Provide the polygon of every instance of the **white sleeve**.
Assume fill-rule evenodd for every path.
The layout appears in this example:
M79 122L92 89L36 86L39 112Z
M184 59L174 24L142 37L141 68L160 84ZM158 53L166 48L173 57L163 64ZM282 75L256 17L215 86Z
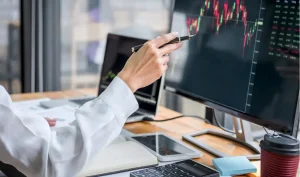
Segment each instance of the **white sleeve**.
M12 165L25 175L32 177L74 177L95 154L106 146L118 136L127 118L138 109L138 104L132 92L120 78L116 77L105 91L96 99L87 103L77 110L75 114L76 120L70 126L53 129L52 131L46 121L41 117L24 113L20 114L15 112L11 106L11 99L4 89L0 87L0 161Z

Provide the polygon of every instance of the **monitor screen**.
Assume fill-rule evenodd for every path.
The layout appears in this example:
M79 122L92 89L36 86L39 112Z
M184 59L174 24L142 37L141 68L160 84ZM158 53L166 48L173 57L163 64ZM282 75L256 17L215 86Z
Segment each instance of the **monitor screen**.
M290 133L293 128L298 99L299 87L299 0L186 0L175 2L172 26L172 31L178 31L180 35L197 34L192 39L184 43L183 47L171 55L171 60L166 77L166 89L217 106L246 117L251 121L281 131Z
M106 88L122 69L125 65L127 61L132 54L131 48L138 45L145 43L147 40L112 34L108 34L105 55L101 75L100 85L99 92L100 93ZM139 89L135 93L141 109L149 110L156 110L156 106L158 98L160 85L160 79L158 81L144 88Z

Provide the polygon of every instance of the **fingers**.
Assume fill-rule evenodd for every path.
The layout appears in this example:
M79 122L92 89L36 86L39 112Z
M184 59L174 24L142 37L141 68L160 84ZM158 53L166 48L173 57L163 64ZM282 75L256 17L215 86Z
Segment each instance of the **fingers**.
M160 64L165 65L169 62L169 58L171 58L167 55L165 56L164 56L159 59L160 63Z
M161 74L165 73L168 68L168 65L166 64L162 66L162 71L163 73Z
M182 48L182 42L178 42L180 43L170 44L165 46L159 50L161 55L169 54L170 53L180 48L181 46Z
M162 36L157 37L157 38L147 42L148 43L145 43L143 47L143 51L145 51L149 54L153 56L160 57L170 53L178 49L182 46L182 42L177 43L173 44L168 44L161 48L159 47L174 39L177 35L177 33L175 31L174 33L170 33Z
M50 127L52 127L56 125L56 119L45 118L45 119L48 123Z
M166 71L168 67L168 63L170 59L171 58L167 55L165 56L163 56L160 60L161 66L160 64L161 69L161 73L159 74L163 75Z
M163 45L167 43L172 40L178 36L178 32L171 32L173 33L166 34L155 39L150 42L154 45L154 46L158 48Z
M56 121L52 121L54 122L48 122L49 126L52 127L56 125Z

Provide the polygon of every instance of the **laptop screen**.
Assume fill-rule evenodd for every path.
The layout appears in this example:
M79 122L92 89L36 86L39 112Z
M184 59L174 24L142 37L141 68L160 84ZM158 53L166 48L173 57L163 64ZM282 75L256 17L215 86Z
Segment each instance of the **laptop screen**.
M142 44L148 40L123 36L112 34L108 34L107 39L105 54L101 74L101 78L99 86L99 94L101 94L104 90L106 88L122 69L128 59L132 54L131 47ZM139 89L135 92L135 96L138 102L141 109L150 113L155 113L157 105L159 94L161 79L152 84L144 88Z

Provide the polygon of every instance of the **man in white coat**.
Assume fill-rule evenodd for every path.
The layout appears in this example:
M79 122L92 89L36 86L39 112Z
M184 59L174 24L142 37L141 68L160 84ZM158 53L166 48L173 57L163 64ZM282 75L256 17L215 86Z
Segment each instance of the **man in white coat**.
M96 99L85 104L75 112L76 120L69 126L51 130L46 120L38 116L19 112L13 108L11 98L4 88L0 85L0 161L13 166L26 176L33 177L72 177L82 170L83 166L98 152L105 147L118 136L127 118L138 109L138 104L133 94L138 89L149 85L161 77L168 67L169 53L181 47L183 43L171 44L161 48L159 47L175 38L179 33L173 32L147 42L139 51L131 56L122 70L105 91Z

